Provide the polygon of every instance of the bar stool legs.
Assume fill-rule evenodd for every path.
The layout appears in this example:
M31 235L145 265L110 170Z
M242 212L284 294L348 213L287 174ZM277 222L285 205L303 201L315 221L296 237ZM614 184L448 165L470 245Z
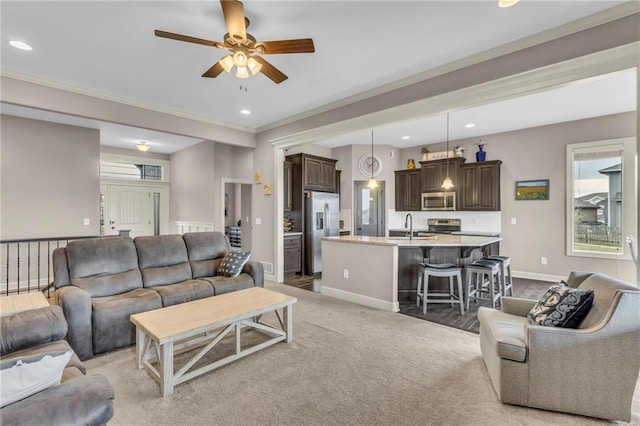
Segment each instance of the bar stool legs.
M453 264L433 265L421 263L419 272L416 302L416 307L420 306L421 298L423 302L423 314L426 315L428 303L448 303L452 306L457 303L460 307L460 313L464 315L464 301L461 272L460 268ZM449 284L449 292L429 292L429 276L440 277L444 277L448 278ZM457 287L458 295L454 293L454 278L457 279ZM433 299L438 297L441 299Z
M494 260L482 259L469 264L466 269L467 277L467 288L466 309L469 310L470 299L479 300L490 300L494 310L496 308L496 304L501 302L502 291L501 269L500 270L501 263Z
M502 296L514 296L513 286L513 282L511 268L511 261L510 257L494 255L489 255L486 259L492 260L500 262L501 266L502 292Z

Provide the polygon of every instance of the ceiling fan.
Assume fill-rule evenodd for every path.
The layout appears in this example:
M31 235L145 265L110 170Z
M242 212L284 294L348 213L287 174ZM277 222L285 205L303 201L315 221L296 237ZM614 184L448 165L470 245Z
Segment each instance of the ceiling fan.
M245 16L242 2L235 0L220 0L228 32L224 37L223 43L159 30L155 30L155 36L181 41L199 44L228 50L232 53L223 57L201 76L215 78L223 71L230 73L235 65L237 78L247 78L261 72L277 84L287 79L287 76L258 54L314 53L315 49L312 38L272 41L259 42L250 34L246 32L250 22Z

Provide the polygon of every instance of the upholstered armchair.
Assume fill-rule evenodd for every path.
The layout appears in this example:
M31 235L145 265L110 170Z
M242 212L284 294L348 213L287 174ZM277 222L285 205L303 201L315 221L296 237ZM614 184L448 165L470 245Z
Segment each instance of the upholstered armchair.
M608 419L630 421L632 400L640 368L640 289L602 274L572 273L567 282L568 286L594 290L593 305L577 329L532 325L527 322L527 315L537 301L504 297L502 311L481 307L479 311L481 352L493 386L500 401L507 403Z

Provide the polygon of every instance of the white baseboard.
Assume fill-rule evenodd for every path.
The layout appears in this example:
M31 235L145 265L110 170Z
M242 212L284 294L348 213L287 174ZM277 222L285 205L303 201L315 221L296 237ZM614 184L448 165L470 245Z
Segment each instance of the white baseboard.
M321 294L343 300L362 305L391 312L399 312L399 302L391 302L357 294L321 285Z
M559 282L562 280L566 280L568 276L562 276L546 274L535 273L522 271L513 271L513 277L520 278L530 279L543 281L554 282Z
M265 273L264 275L264 279L265 281L269 281L276 282L276 279L274 274L269 274Z

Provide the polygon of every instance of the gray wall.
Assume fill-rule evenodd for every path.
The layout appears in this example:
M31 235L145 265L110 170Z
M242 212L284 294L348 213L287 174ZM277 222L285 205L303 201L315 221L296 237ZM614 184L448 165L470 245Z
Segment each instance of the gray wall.
M170 155L170 221L189 221L213 223L215 218L214 208L218 203L214 197L213 187L215 178L215 143L211 141L205 141ZM220 230L221 221L216 224L216 229Z
M491 135L481 136L486 144L487 160L502 160L501 175L501 229L504 240L501 244L501 252L512 257L514 270L540 274L565 276L572 270L594 270L633 281L635 274L634 262L565 256L565 204L566 200L565 177L565 146L571 143L603 140L636 136L636 112L608 116ZM532 179L550 179L550 198L544 201L515 201L515 181ZM449 145L465 145L467 162L474 162L478 138L455 141ZM403 169L408 158L419 158L420 147L402 150L401 154ZM444 144L429 145L431 151L440 151L446 149ZM543 266L540 262L540 257L548 257L548 264ZM511 218L516 218L517 224L511 225Z
M0 186L1 196L1 225L0 234L2 239L50 237L62 236L99 235L99 131L95 130L3 115L0 122L1 132ZM84 226L84 218L90 219L90 226Z

